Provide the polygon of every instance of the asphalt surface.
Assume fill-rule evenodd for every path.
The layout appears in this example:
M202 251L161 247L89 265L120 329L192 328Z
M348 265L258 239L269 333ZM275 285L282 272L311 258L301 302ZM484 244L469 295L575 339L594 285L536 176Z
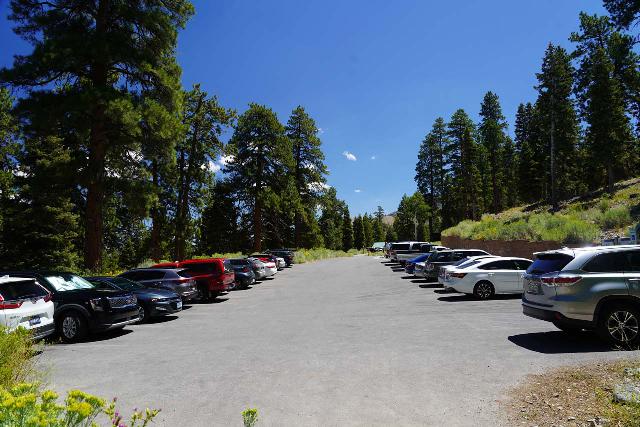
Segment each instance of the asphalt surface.
M500 424L500 403L525 375L558 366L599 359L638 356L638 352L611 351L587 334L573 339L546 323L522 316L518 297L479 302L457 294L444 294L441 290L393 269L380 258L359 256L295 266L248 290L235 292L213 304L194 304L175 317L151 324L130 326L122 332L99 335L86 342L70 345L48 345L40 359L50 370L50 384L61 393L74 387L108 398L117 396L124 409L151 407L163 409L154 425L178 426L242 426L241 411L249 407L259 408L259 426L425 425L432 426L479 426Z

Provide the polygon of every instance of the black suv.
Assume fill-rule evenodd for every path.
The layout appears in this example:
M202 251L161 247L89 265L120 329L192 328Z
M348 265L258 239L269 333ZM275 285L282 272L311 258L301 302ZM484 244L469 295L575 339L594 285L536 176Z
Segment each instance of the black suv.
M284 259L287 267L291 267L294 262L295 257L295 253L293 250L285 249L275 249L267 251L267 252L278 257L280 257Z
M54 318L57 332L65 342L74 342L82 339L90 332L97 332L120 328L139 320L139 314L136 297L130 292L117 290L99 289L84 279L72 273L66 272L44 271L40 272L26 271L11 271L1 273L0 275L8 275L12 277L23 277L34 278L43 286L52 293L52 297L55 307Z

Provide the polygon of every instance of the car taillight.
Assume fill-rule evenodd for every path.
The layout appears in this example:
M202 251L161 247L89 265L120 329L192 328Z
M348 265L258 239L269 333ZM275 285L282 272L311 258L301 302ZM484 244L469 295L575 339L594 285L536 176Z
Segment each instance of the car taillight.
M245 266L242 270L242 272L248 273L249 272L249 268Z
M0 310L9 309L15 309L20 308L23 302L24 301L4 301L4 299L0 294Z
M582 276L560 276L558 277L545 277L540 280L544 283L555 286L569 286L574 284L581 280Z
M48 302L52 300L52 295L50 294L48 294L43 298L44 302Z
M467 273L450 273L449 276L455 278L463 278L465 277Z

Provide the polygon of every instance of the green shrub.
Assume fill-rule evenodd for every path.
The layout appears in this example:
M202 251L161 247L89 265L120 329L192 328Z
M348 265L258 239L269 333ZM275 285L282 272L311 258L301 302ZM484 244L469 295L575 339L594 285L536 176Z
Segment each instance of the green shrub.
M34 383L22 383L8 388L0 387L0 425L8 427L85 427L102 425L116 427L127 426L123 418L115 408L115 399L108 404L101 398L76 390L70 391L62 405L58 401L58 395L50 390L41 391L40 387ZM144 413L134 411L129 420L129 427L143 427L148 425L160 411L147 409Z
M37 351L37 346L32 341L30 332L23 328L12 331L0 327L0 387L10 387L19 382L31 381L37 379L38 374L34 367L34 362L33 358Z
M253 427L257 423L258 417L258 413L257 409L247 409L242 412L243 422L244 426L247 427Z
M632 223L631 215L630 210L627 206L621 206L614 208L610 209L603 213L603 215L598 224L604 229L617 229L628 225Z
M323 248L315 248L313 249L300 249L295 252L295 262L300 264L310 262L326 259L341 257L348 257L353 256L359 253L359 251L355 249L351 249L351 250L347 252L339 250L334 250Z

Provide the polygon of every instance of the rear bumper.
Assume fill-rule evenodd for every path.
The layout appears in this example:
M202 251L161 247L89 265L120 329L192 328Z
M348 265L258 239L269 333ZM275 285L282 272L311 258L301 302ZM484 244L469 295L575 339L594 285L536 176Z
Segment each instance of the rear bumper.
M31 329L32 335L32 340L39 340L44 338L50 335L55 332L55 322L51 321L50 323L40 326Z
M540 320L561 324L581 327L587 329L593 328L594 326L593 322L565 317L562 313L555 311L531 306L523 302L522 306L524 315Z

